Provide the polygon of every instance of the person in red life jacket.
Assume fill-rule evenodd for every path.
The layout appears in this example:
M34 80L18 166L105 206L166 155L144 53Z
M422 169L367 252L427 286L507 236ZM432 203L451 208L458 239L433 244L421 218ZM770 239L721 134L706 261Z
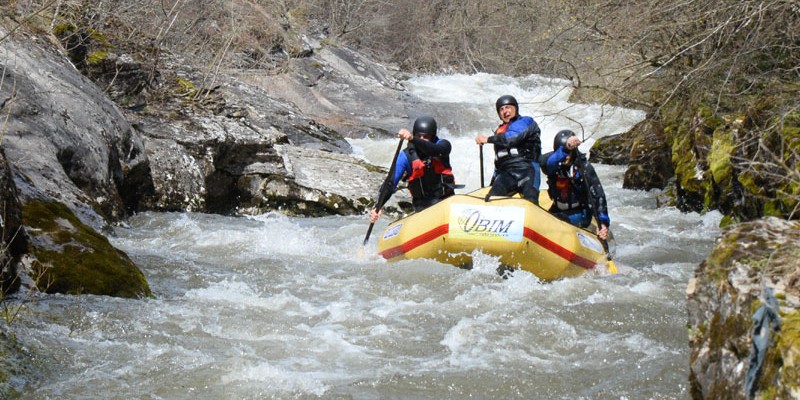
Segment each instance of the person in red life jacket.
M554 151L543 155L541 161L547 175L548 193L553 202L549 211L560 219L567 221L576 226L585 228L591 224L592 217L596 214L599 226L596 233L601 240L607 240L610 223L604 190L594 169L583 154L577 148L582 142L571 130L562 130L557 133L553 145Z
M392 189L392 194L401 180L407 180L407 186L412 197L412 205L415 211L420 211L454 194L455 182L450 163L449 157L452 147L448 140L439 138L437 134L437 124L434 118L427 116L421 116L415 120L412 132L402 128L396 136L408 142L408 146L399 154L397 159ZM373 208L370 212L370 220L373 224L383 214L383 210L377 211Z
M495 171L491 183L492 187L486 197L487 202L491 196L509 196L519 193L526 199L538 205L540 177L540 169L539 160L541 153L540 128L531 116L519 116L517 99L510 95L505 95L498 98L496 102L496 110L502 122L492 136L477 135L475 140L478 145L489 143L493 144L495 153Z

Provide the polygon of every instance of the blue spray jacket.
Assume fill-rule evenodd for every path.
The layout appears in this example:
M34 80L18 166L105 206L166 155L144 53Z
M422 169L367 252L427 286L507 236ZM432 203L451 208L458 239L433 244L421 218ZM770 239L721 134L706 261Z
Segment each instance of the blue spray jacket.
M535 172L533 186L538 189L540 185L540 170L539 159L541 155L541 151L540 128L533 118L528 116L517 116L508 123L500 125L495 131L495 135L488 137L487 143L493 143L496 157L495 164L495 173L500 170L513 166L514 163L522 161L520 157L533 166Z
M548 192L553 202L553 211L571 211L597 210L599 222L610 227L606 198L602 185L594 169L581 152L575 151L576 161L568 164L564 163L569 154L562 145L554 151L542 157L545 161L544 166L547 176Z

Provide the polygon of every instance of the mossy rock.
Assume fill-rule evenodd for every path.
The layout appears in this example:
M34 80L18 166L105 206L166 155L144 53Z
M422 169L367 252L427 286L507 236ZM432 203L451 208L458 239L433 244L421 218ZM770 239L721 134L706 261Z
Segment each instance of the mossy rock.
M778 342L783 356L783 361L782 382L787 388L791 388L795 392L800 391L800 312L796 311L782 316L782 327Z
M55 201L34 200L23 205L23 223L30 238L29 249L38 262L33 263L33 278L40 290L48 293L87 294L105 295L128 298L136 298L153 296L142 272L138 269L124 252L113 247L105 237L90 227L84 224L64 205Z
M756 387L756 397L766 399L793 398L788 394L797 392L800 380L797 363L800 358L800 316L798 310L800 295L800 245L800 224L775 218L765 218L737 225L726 232L705 261L695 271L695 277L687 291L691 352L690 356L692 393L694 398L741 398L746 373L749 366L754 313L761 306L764 287L772 288L780 306L781 320L780 330L772 336L772 343L766 353Z
M627 165L630 159L630 150L635 137L630 133L611 135L602 137L595 142L591 149L590 156L590 161L594 163L613 165Z
M17 340L13 334L7 334L0 329L0 399L19 399L23 398L21 393L29 382L40 376L39 364L36 359Z

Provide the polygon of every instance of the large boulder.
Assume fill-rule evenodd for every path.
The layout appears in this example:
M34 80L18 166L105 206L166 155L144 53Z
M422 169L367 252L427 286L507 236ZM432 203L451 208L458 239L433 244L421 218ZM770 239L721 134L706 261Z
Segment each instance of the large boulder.
M127 206L118 191L119 185L126 181L128 172L137 170L146 163L143 141L112 102L90 81L78 73L51 42L20 29L0 42L5 75L0 90L7 119L2 144L14 187L3 193L17 198L22 213L20 234L28 238L25 259L33 281L42 290L66 293L89 293L132 297L151 295L142 273L125 255L113 248L99 232L107 228L109 223L127 217ZM0 27L0 34L5 35L6 31Z
M125 205L117 190L117 185L124 180L126 172L145 162L143 142L118 109L98 87L77 72L51 43L39 37L18 30L0 43L0 48L7 62L0 94L6 101L4 111L9 113L3 143L5 154L17 180L24 181L24 185L16 184L23 200L42 197L56 200L67 205L84 223L99 230L109 222L127 216Z
M143 274L124 252L113 247L105 236L80 221L64 204L50 200L29 200L23 207L23 220L30 239L30 256L34 258L25 263L33 281L40 291L51 293L82 294L92 294L131 298L151 297L152 293Z
M696 269L687 289L687 305L691 352L690 363L690 390L694 399L732 399L747 398L746 387L758 398L800 399L800 312L800 224L771 217L737 225L727 231L708 257ZM755 344L763 350L759 361L758 352L754 352L754 337L758 339ZM780 322L762 319L770 315L779 317Z

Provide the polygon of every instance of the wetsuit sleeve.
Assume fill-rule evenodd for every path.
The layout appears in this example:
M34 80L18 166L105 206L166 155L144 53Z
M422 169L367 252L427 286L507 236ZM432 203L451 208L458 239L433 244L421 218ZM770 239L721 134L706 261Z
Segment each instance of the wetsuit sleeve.
M561 146L553 152L547 159L545 166L546 174L553 174L557 173L560 163L567 158L568 154L565 150L563 146Z
M542 148L541 145L541 131L537 123L532 120L532 123L526 127L522 134L532 145L531 152L532 150L532 159L536 162L538 162L541 155Z
M396 167L394 172L393 181L393 192L396 188L405 173L411 174L411 166L406 155L406 151L402 151L399 155L396 162Z
M593 207L597 210L598 219L600 223L610 227L610 221L605 194L601 183L592 165L588 161L584 161L585 178L587 181L587 185L590 192L589 194L594 201Z
M451 143L445 139L440 139L435 143L433 143L416 137L412 139L413 146L423 153L430 156L439 157L444 157L449 156L452 149Z

